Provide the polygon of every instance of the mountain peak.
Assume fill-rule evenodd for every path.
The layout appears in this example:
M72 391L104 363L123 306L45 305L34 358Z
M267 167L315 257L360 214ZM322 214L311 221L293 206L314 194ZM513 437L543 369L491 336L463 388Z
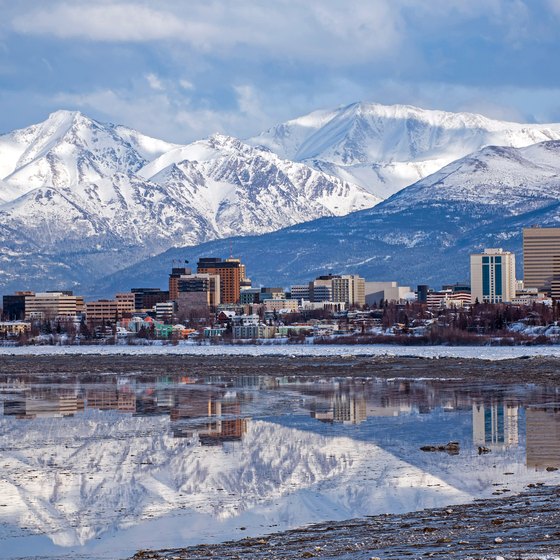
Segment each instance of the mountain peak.
M260 135L246 140L250 145L266 147L283 158L301 162L361 186L376 195L385 198L436 171L445 165L489 145L522 147L544 141L560 139L560 124L522 124L495 120L473 113L456 113L420 108L409 105L384 105L377 103L356 102L328 111L317 111L274 127Z

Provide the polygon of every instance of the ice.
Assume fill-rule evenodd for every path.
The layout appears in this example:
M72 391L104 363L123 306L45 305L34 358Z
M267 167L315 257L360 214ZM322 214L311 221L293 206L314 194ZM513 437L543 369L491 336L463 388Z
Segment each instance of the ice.
M402 356L437 359L442 358L460 358L490 360L501 360L531 357L560 357L560 346L545 345L541 346L423 346L373 345L318 345L266 344L220 345L185 343L174 345L159 344L140 346L129 345L55 346L42 346L0 347L0 355L92 355L208 355L249 356L253 357L278 355L296 359L300 356L377 356L395 357Z

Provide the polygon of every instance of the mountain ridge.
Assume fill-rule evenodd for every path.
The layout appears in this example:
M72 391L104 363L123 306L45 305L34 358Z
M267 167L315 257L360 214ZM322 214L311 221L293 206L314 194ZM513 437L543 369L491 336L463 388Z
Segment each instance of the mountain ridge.
M165 277L165 264L176 258L185 258L192 261L201 256L217 256L228 254L232 245L235 254L244 260L249 275L259 284L288 286L309 280L322 273L358 273L370 280L396 280L403 284L429 283L433 286L464 280L469 276L469 254L490 246L498 246L521 253L522 229L535 224L560 226L560 141L550 141L523 148L488 147L450 164L436 173L406 188L373 208L334 218L324 218L287 228L259 237L234 238L224 242L210 242L191 249L174 249L146 262L144 270L154 271L144 278L153 281ZM141 276L132 268L105 280L102 285L109 290L122 283L140 281ZM530 174L526 172L528 161L532 165ZM522 259L518 257L518 269L520 273Z
M264 146L288 159L304 162L313 167L360 185L382 198L387 198L405 186L420 180L451 162L489 145L521 147L539 142L560 139L560 124L525 124L494 120L474 113L456 113L422 109L408 105L386 105L358 102L329 111L318 111L283 123L247 140L251 144Z
M0 167L5 175L0 178L0 287L4 290L23 288L64 287L63 269L68 270L69 287L92 277L97 278L174 246L193 245L220 237L265 232L326 215L335 215L374 205L379 200L361 188L298 163L283 160L269 151L249 146L234 138L218 135L184 146L164 142L118 125L99 123L77 112L57 111L42 123L0 136ZM193 157L203 152L207 155L201 162ZM32 269L27 268L32 257L37 257Z

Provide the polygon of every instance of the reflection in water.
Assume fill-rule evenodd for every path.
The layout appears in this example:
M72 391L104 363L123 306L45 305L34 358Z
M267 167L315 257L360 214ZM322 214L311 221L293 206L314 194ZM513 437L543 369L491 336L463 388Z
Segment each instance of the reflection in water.
M519 405L501 401L493 401L489 403L473 403L473 441L475 445L483 446L494 450L519 444Z
M498 484L513 491L541 478L543 469L560 465L560 406L545 404L559 401L556 387L467 385L463 382L360 379L302 379L278 376L154 377L139 375L63 380L21 377L5 380L0 386L0 558L9 558L16 547L19 555L47 554L29 535L47 535L56 546L48 554L59 558L64 546L70 555L97 558L124 556L138 548L175 546L238 537L240 525L257 534L328 519L344 519L383 512L396 512L461 502L493 494ZM459 440L462 451L457 456L419 451L421 445L445 443ZM487 447L491 453L480 456L477 447ZM545 471L548 481L559 475Z
M531 406L527 408L526 415L526 433L527 467L542 470L556 468L560 468L560 404L557 403L544 406Z

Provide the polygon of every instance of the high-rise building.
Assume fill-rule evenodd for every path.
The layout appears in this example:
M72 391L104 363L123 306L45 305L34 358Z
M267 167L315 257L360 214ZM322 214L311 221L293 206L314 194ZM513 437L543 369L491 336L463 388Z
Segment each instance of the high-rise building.
M221 286L221 278L218 274L198 273L194 274L182 275L177 282L177 296L176 301L181 303L179 306L181 313L193 310L192 307L198 308L202 306L214 311L221 302L220 296Z
M515 254L499 248L486 249L480 254L472 254L470 258L471 278L471 303L494 303L511 302L516 294Z
M245 278L245 267L239 259L231 258L223 260L220 258L200 258L197 264L197 272L200 274L218 275L220 279L220 302L223 304L235 304L239 302L240 296L240 290L242 282Z
M343 275L332 278L332 300L336 302L344 302L350 305L356 305L361 306L365 305L365 279L357 275Z
M533 227L523 229L523 256L524 288L529 289L533 288L543 292L550 292L554 299L560 298L560 228L547 228Z
M171 272L169 276L169 299L173 301L177 301L178 291L178 281L181 276L190 275L192 272L191 268L183 267L173 267Z

